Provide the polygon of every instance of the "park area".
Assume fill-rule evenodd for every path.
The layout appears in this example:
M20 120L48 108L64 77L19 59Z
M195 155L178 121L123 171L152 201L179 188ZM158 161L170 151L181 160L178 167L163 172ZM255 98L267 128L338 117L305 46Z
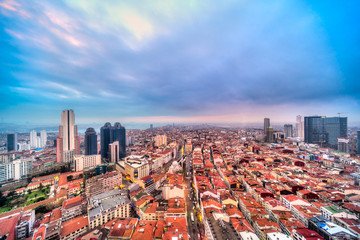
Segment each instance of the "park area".
M50 188L42 188L40 189L31 191L30 189L26 194L18 195L17 195L15 191L11 191L6 197L1 194L3 193L0 193L0 213L6 212L17 208L29 205L33 203L39 202L49 198Z

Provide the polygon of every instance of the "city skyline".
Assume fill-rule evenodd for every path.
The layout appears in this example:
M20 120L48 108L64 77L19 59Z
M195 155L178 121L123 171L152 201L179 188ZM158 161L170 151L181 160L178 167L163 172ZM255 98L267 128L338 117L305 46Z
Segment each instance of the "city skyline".
M166 3L159 1L114 2L100 3L93 1L69 1L37 3L5 0L0 3L2 64L1 69L1 91L0 116L3 122L58 123L58 112L64 109L75 109L78 123L108 122L171 123L261 123L264 117L270 117L272 122L285 123L294 123L297 115L306 116L318 115L335 116L348 116L350 126L356 124L360 118L359 97L359 73L357 67L360 59L358 23L360 19L357 13L360 4L356 1L336 2L330 5L324 2L314 3L310 1L276 1L269 3L254 1L195 2L189 1Z

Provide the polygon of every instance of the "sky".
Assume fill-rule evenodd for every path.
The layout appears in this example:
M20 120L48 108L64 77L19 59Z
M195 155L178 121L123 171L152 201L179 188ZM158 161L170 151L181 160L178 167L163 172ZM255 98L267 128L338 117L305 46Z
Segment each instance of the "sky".
M289 0L262 1L252 0L202 0L102 1L82 0L54 1L0 0L0 118L4 122L59 123L62 109L74 109L77 123L98 123L110 121L149 123L173 122L178 123L192 122L205 123L233 122L246 123L262 122L264 117L270 117L272 122L295 122L296 115L348 116L350 125L360 123L360 0L339 1Z

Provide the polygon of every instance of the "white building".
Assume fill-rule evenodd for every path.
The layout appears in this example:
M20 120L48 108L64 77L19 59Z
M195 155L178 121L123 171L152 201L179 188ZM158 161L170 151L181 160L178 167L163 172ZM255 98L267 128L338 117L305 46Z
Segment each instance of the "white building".
M99 154L95 155L76 155L74 158L74 163L75 171L81 171L85 168L93 167L101 164L101 155Z
M296 137L303 138L304 138L304 121L302 120L302 116L298 115L296 118Z
M18 159L11 162L4 163L0 164L0 182L10 180L10 179L17 180L22 178L32 173L32 165L33 159Z
M40 147L45 147L47 142L47 132L44 130L43 129L40 133Z
M30 132L30 145L32 149L38 148L37 147L37 132L34 130Z
M57 140L57 162L72 162L74 156L80 154L80 140L78 136L77 125L75 125L75 116L73 110L64 110L61 114L61 124L59 127L59 137Z
M110 160L110 161L115 163L119 161L119 141L116 141L114 142L110 144L109 144Z
M18 143L18 151L26 151L31 149L31 148L30 144L26 143Z

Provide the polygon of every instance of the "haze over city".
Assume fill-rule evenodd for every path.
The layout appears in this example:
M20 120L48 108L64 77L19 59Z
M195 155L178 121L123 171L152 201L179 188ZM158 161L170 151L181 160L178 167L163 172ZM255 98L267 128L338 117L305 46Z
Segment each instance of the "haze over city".
M0 88L1 96L0 109L2 122L59 124L59 112L65 109L76 109L78 123L102 123L108 121L147 123L190 123L261 123L264 117L270 117L274 123L295 122L295 115L307 115L348 116L349 125L358 123L360 118L359 95L360 86L358 65L360 60L359 1L284 1L80 1L22 1L6 0L0 2L1 45Z

